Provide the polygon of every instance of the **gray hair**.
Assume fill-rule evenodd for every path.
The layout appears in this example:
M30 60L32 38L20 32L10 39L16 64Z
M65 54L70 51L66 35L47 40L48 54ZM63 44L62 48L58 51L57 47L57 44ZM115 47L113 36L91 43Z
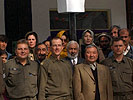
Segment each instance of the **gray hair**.
M68 51L70 44L76 44L79 50L79 45L76 41L72 40L73 41L69 41L67 45L67 51Z
M95 47L97 49L97 53L99 51L98 47L94 44L89 44L91 45L87 45L85 49L85 53L86 51L86 49L89 48Z

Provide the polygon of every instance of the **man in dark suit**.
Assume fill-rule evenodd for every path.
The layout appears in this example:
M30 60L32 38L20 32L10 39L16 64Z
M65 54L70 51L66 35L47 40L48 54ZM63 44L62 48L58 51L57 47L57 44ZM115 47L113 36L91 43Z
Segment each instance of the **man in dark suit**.
M79 57L78 58L79 48L79 44L75 41L71 40L73 41L70 41L67 45L67 51L68 55L65 59L69 61L71 65L72 69L73 72L74 70L74 66L76 65L84 62L84 59Z

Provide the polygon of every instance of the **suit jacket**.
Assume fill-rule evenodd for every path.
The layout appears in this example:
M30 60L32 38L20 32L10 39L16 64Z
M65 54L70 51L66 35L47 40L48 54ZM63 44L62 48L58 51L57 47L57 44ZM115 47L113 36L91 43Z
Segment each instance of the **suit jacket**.
M95 94L96 90L95 92L96 87L95 80L90 67L88 64L84 63L82 64L80 64L75 67L75 69L73 79L74 95L75 100L95 100ZM99 90L100 96L100 100L113 100L112 84L110 74L108 68L103 65L99 64L97 64L98 81Z
M63 58L68 61L71 65L72 71L74 71L74 67L71 61L71 58L67 57ZM83 63L84 61L84 59L79 57L78 56L77 64L75 65Z
M4 84L3 75L3 68L2 59L0 57L0 100L4 100L2 93L4 93L4 88L5 88Z

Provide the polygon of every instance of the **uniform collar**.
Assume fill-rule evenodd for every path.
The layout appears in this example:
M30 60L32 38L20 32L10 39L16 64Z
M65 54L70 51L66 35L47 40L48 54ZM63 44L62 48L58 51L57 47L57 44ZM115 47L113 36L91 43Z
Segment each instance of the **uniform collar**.
M27 59L27 63L24 65L30 65L30 62L28 57ZM16 58L15 59L16 63L21 64L19 60Z
M59 60L55 57L51 55L50 58L52 61L54 63L58 61L60 61L64 62L64 59L59 59Z
M125 63L126 61L126 59L124 55L123 58L121 62ZM119 61L116 61L115 57L113 55L112 57L112 61L113 61L117 62Z

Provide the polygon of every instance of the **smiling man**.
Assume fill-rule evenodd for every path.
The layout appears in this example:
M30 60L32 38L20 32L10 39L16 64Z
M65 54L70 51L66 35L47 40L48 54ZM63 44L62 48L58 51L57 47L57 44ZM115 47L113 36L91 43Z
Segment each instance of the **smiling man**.
M74 93L75 100L113 100L113 98L112 87L110 74L108 68L103 65L96 63L96 61L98 58L98 50L96 46L94 45L88 45L85 50L85 59L86 61L84 63L76 65L73 77L73 81Z
M47 51L47 47L44 43L41 43L37 44L37 45L35 49L36 54L37 58L36 62L37 61L40 65L41 63L46 57L48 50Z
M38 92L37 84L38 74L38 64L34 61L32 61L28 59L29 49L27 41L24 39L20 39L22 40L17 41L17 44L15 52L16 53L16 57L8 61L5 65L5 72L6 76L5 78L7 94L8 94L9 100L37 100L36 97L36 96Z
M39 87L40 85L39 92L39 99L37 100L72 100L72 74L71 67L69 63L63 59L60 58L61 51L63 50L62 40L59 38L53 38L51 41L51 49L52 55L47 59L43 61L43 65L41 67L40 72L41 70L40 77L40 83Z

